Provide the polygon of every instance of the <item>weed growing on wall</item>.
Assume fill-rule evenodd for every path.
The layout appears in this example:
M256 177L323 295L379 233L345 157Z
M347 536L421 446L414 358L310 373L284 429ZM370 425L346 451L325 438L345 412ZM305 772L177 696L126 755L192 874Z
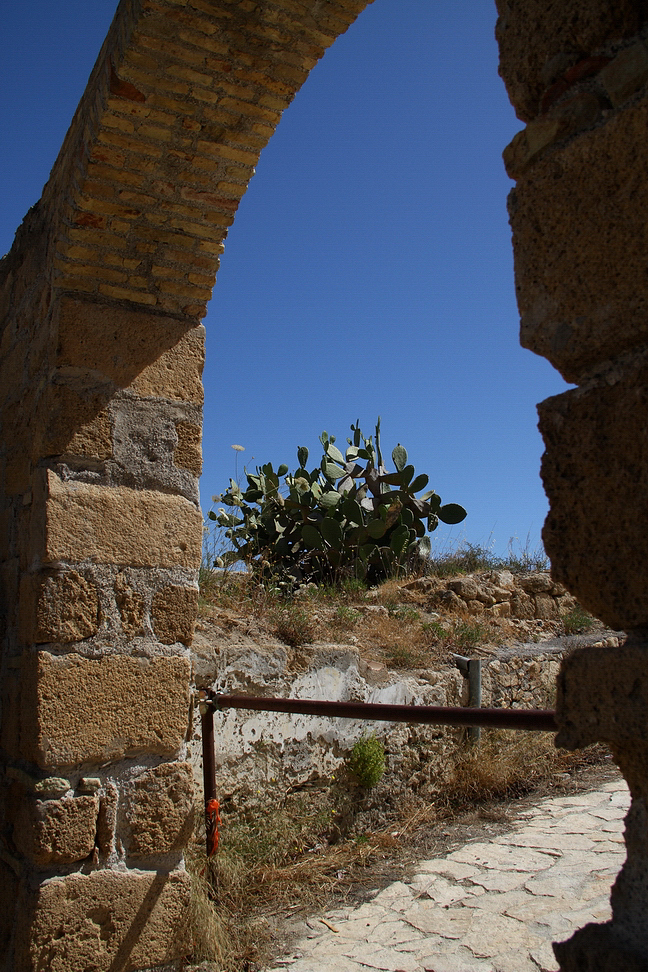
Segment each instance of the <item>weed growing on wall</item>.
M569 635L585 633L590 630L598 624L596 619L579 605L577 604L563 619L565 633Z
M385 769L385 754L383 745L373 733L368 737L363 735L354 745L347 759L348 767L361 785L367 788L375 787L383 777Z

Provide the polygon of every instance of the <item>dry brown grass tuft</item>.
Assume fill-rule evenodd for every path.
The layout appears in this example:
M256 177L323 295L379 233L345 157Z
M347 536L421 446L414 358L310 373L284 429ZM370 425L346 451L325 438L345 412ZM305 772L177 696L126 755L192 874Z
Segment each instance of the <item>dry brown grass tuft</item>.
M545 733L516 732L499 730L487 730L482 732L482 741L477 745L470 745L456 754L450 773L435 801L438 810L455 813L490 801L518 797L529 793L548 780L561 777L578 767L600 762L608 754L604 747L594 746L576 753L555 749L552 735Z

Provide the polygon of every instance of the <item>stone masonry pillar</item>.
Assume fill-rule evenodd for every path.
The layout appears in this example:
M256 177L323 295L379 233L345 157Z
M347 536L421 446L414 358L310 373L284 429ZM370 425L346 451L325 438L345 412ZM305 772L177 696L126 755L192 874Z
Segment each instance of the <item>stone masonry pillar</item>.
M629 632L624 647L577 650L564 661L558 685L558 744L573 749L599 741L607 743L630 786L633 801L626 822L627 861L612 891L612 922L585 927L554 950L564 972L637 972L648 967L648 586L645 566L648 562L648 255L646 154L648 57L644 3L572 0L556 6L529 0L499 0L500 70L520 118L528 124L503 153L509 173L518 182L509 199L523 346L545 356L577 388L540 404L540 427L546 444L542 473L551 508L543 534L554 576L592 612L614 628Z
M261 153L289 102L324 52L366 6L367 0L260 0L122 0L41 199L27 216L8 255L0 263L0 969L5 972L128 972L138 969L179 969L192 946L188 912L191 885L182 860L192 823L192 777L185 742L191 721L189 650L197 607L203 523L198 502L205 316L226 234Z

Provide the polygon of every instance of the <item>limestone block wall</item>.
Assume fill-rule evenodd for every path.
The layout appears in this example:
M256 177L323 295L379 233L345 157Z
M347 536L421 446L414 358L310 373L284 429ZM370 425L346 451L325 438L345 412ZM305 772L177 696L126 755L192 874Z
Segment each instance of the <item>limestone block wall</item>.
M385 783L390 794L416 790L421 782L445 779L458 746L464 749L465 731L449 727L385 723L369 723L356 720L230 709L215 713L215 756L218 799L242 807L253 805L266 808L270 797L280 803L290 789L335 774L357 739L373 731L383 740L387 757L388 775ZM414 705L456 706L468 704L468 682L453 663L404 672L391 670L374 661L367 662L354 646L318 643L307 658L302 657L297 671L285 645L239 633L232 639L214 626L200 622L192 648L196 687L226 694ZM482 657L482 702L484 706L531 708L552 707L563 650L560 646L538 644L499 649L491 657ZM197 710L194 715L192 758L196 780L202 780L201 721ZM386 794L378 790L377 803Z
M75 972L179 967L190 948L187 914L189 883L181 855L192 825L192 775L185 757L191 716L189 647L195 619L202 534L199 493L204 318L225 236L259 157L282 113L320 56L366 5L366 0L262 0L122 0L41 199L25 218L11 251L0 263L0 612L1 624L0 969Z
M585 928L555 950L563 970L640 970L648 965L646 803L648 799L648 587L645 576L648 547L646 488L648 481L646 262L648 253L645 202L648 185L645 172L648 63L648 8L643 0L542 3L537 0L498 0L500 71L519 116L527 125L504 153L509 172L518 182L509 199L522 344L545 357L577 388L540 404L540 426L546 446L541 472L551 506L542 537L552 563L552 576L610 627L629 631L626 646L579 649L564 661L558 684L559 743L574 748L600 739L610 745L630 785L633 801L626 823L628 859L612 892L613 922Z

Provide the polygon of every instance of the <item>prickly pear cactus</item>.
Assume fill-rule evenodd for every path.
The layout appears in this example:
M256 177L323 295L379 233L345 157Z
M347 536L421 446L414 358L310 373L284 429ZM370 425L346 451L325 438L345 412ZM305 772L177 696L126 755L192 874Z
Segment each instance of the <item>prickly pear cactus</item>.
M323 431L320 440L324 451L319 465L308 472L308 448L301 446L297 449L298 468L292 474L284 464L275 471L271 463L257 468L255 474L246 473L248 487L244 490L232 479L228 490L216 499L231 509L207 514L223 528L233 547L219 563L245 561L250 568L276 577L286 586L310 581L331 583L345 576L359 576L374 582L401 571L416 558L429 556L430 542L425 530L433 532L441 521L447 524L460 523L467 513L459 504L444 504L433 489L416 496L429 485L426 474L416 475L404 447L399 444L392 450L393 473L385 468L380 441L380 417L374 437L365 438L358 424L351 425L352 434L343 453L335 444L336 438Z

